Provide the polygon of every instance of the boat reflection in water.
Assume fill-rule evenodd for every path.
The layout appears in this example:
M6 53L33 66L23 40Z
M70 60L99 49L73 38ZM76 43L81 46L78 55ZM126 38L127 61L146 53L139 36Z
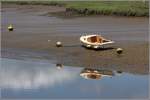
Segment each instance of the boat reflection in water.
M111 77L114 76L114 72L109 70L102 70L96 69L86 68L82 70L80 74L80 76L86 79L98 79L96 80L100 79L105 76Z
M85 99L87 98L91 98L95 99L100 98L106 98L104 99L111 98L133 98L133 95L135 98L139 97L139 93L141 98L145 98L148 97L149 92L148 91L148 75L141 75L143 76L129 74L120 69L116 71L117 70L109 69L101 69L105 67L97 67L96 69L92 68L65 66L60 63L56 64L54 64L44 61L31 61L12 59L2 58L1 60L0 73L0 81L1 97L5 99L13 98L16 99L21 99L19 98L28 99L35 99L39 98L48 99L56 99L65 98L67 99L72 98L76 99L81 98ZM58 70L56 66L57 65L59 69L60 68L62 69ZM92 79L90 80L85 80L87 79ZM109 77L113 77L114 78L109 78ZM120 75L122 76L117 76ZM103 77L106 76L108 77ZM102 80L97 80L100 79Z

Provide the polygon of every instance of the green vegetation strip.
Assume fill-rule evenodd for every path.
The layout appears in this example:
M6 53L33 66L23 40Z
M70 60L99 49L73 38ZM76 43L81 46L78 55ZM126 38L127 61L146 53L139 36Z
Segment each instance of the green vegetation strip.
M2 1L2 3L12 3L22 5L49 5L58 6L62 6L66 7L66 12L73 12L77 14L88 15L109 15L126 16L149 16L149 2L147 1L143 2L145 1L49 1L42 1L38 0L40 1Z
M19 1L13 0L15 1L11 0L13 1L2 1L2 4L11 4L24 5L43 5L56 6L65 6L65 1L64 3L62 2L48 1L39 1L41 0L37 1L39 0L35 1Z

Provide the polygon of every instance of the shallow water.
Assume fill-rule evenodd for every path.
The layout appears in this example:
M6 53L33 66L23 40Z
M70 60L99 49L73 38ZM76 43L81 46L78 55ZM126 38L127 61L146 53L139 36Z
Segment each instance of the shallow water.
M64 66L62 67L56 67L56 65L49 62L40 60L41 61L29 61L10 59L5 58L1 58L0 82L1 92L1 97L4 98L148 98L148 75L144 75L128 73L118 71L114 70L96 69L93 69L93 70L98 71L101 73L101 77L100 77L96 79L87 79L80 75L85 71L85 68L79 67ZM92 70L91 68L87 70Z

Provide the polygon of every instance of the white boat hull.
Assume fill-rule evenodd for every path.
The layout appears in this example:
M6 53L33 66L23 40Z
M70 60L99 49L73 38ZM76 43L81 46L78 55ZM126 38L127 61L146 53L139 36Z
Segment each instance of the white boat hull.
M97 42L91 42L87 41L87 39L94 36L99 36L97 35L85 35L87 36L82 36L81 35L80 40L82 44L82 45L88 48L98 49L99 48L109 47L112 46L112 45L114 42L115 41L107 40L107 42L101 42L103 43Z

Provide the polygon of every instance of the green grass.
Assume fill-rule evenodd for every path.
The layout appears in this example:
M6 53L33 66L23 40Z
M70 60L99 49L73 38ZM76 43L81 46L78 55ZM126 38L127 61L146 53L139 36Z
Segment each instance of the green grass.
M52 1L50 0L46 1L42 1L38 0L40 1L2 1L5 3L13 3L25 5L29 4L43 5L52 5L57 6L55 5L62 6L66 7L67 10L66 11L74 12L78 14L89 15L109 15L126 16L149 16L149 4L147 0L146 2L140 1Z
M145 3L141 1L98 1L100 2L96 1L90 1L86 2L68 2L66 6L66 8L69 8L74 9L78 12L80 13L91 14L98 14L109 15L113 15L130 16L149 16L149 7L148 2L145 2ZM86 7L86 12L85 10Z

